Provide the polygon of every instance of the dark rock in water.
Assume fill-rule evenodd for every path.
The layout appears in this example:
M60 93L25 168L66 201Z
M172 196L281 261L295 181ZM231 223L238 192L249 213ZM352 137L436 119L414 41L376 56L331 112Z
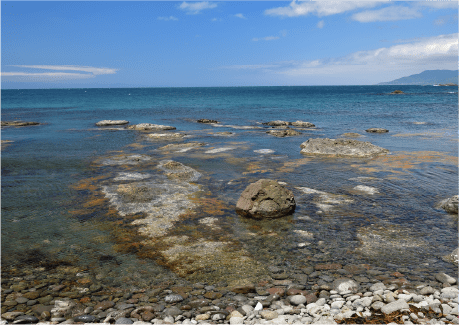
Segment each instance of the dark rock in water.
M92 315L81 315L73 318L74 321L77 322L90 323L94 322L96 318Z
M291 125L291 122L284 121L278 120L274 121L272 121L263 123L264 125L273 126L286 126Z
M294 121L296 122L292 122L291 125L293 126L307 128L315 127L315 125L313 123L301 121Z
M129 121L123 120L103 120L96 123L96 126L105 126L120 125L124 125L129 123Z
M389 94L404 94L404 92L400 90L396 90L394 91L393 91Z
M366 132L373 133L388 133L389 131L389 130L382 128L370 128L366 130Z
M38 125L41 123L37 122L33 122L19 121L1 121L1 126L17 126L15 127L25 126Z
M265 132L267 133L275 136L278 137L293 136L300 135L301 133L295 130L291 129L286 129L284 130L272 130Z
M199 123L219 123L218 121L209 119L200 119L196 121Z
M30 315L21 315L23 316L19 316L14 320L13 324L34 324L39 322L39 320L37 317Z
M458 195L456 195L452 197L442 201L440 204L441 208L442 208L449 213L456 214L458 214Z
M281 185L276 180L263 179L251 184L243 191L236 205L236 212L241 215L247 217L251 217L256 219L271 218L278 218L293 213L295 209L296 205L292 192Z
M389 152L387 149L374 145L369 142L363 142L355 140L345 139L339 139L318 138L314 139L310 139L301 144L301 153L315 155L326 155L338 157L358 157L356 158L370 157Z

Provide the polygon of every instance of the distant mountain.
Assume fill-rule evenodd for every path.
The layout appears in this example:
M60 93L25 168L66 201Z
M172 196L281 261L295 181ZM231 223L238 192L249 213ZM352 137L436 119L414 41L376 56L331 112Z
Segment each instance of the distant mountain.
M451 83L458 84L458 70L427 70L423 72L405 77L404 77L388 82L379 83L378 85L425 85L444 84Z

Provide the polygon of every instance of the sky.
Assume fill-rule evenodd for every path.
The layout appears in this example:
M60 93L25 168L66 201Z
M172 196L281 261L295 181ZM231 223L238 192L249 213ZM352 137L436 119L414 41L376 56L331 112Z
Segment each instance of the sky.
M46 1L1 1L1 89L51 88L176 87L334 85L369 85L392 80L427 70L456 70L458 66L458 1L204 1Z

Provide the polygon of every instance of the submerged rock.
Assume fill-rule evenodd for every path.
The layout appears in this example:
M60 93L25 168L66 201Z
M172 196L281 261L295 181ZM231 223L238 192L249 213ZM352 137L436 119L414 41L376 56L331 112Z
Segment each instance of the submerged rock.
M200 119L196 121L199 123L219 123L218 121L210 119Z
M124 125L129 123L129 121L125 120L103 120L96 123L96 126L105 126L120 125Z
M458 214L458 195L456 195L452 197L442 201L440 204L441 208L443 208L446 212L454 214Z
M276 180L262 179L249 185L242 193L236 205L236 212L241 215L247 217L251 217L256 219L271 218L276 218L288 215L294 212L296 205L292 192L281 185Z
M366 130L366 132L373 133L388 133L389 131L389 130L382 128L370 128Z
M389 152L387 149L374 145L369 142L363 142L355 140L341 139L315 138L317 139L310 139L301 144L301 153L305 154L320 155L328 155L338 157L356 157L361 158L366 157L370 157Z
M389 94L404 94L404 92L400 90L396 90L394 91L393 91Z
M355 186L353 189L357 191L366 193L372 195L380 193L378 192L380 191L376 188L368 186L362 185L357 185L359 186Z
M344 137L360 137L364 136L358 133L350 132L349 133L345 133L341 135Z
M179 133L151 133L153 134L148 134L148 137L152 139L165 139L163 140L172 139L177 139L182 138L186 135L185 134Z
M459 262L458 253L458 248L456 248L452 253L444 256L442 258L444 261L458 265L456 264Z
M175 130L176 128L172 126L160 125L148 123L140 123L142 124L133 125L129 126L128 129L139 130Z
M205 143L193 142L187 142L189 143L173 144L169 144L165 146L158 148L160 150L177 150L181 151L184 149L189 149L203 146L207 145Z
M302 133L292 129L286 129L284 130L272 130L265 132L267 133L275 136L277 137L294 136L299 135Z
M14 126L18 127L25 126L38 125L41 123L37 122L33 122L19 121L1 121L1 126Z

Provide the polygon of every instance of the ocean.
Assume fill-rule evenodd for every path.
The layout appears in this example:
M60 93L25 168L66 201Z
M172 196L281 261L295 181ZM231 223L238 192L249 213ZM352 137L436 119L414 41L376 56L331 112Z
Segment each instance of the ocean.
M235 282L239 279L263 279L272 265L287 265L293 275L301 273L302 268L319 264L364 265L383 271L403 273L408 281L433 278L438 271L457 275L457 266L444 260L458 245L458 218L438 207L440 202L458 193L458 95L456 87L410 86L320 86L314 87L248 87L1 90L2 121L36 121L41 125L21 127L2 127L1 228L2 275L7 276L20 270L44 277L73 268L106 286L142 287L167 282ZM294 215L274 220L252 220L236 215L235 205L242 192L249 184L263 178L279 180L294 193L297 206ZM302 143L311 138L339 138L347 132L360 133L359 139L390 150L389 154L371 158L337 158L309 156L300 153ZM276 137L265 132L272 129L262 123L274 120L312 122L316 127L296 129L302 134L289 137ZM99 120L128 120L129 124L150 123L172 126L177 130L147 132L94 126ZM163 165L170 160L181 162L196 177L186 182L164 174ZM186 135L169 141L149 138L148 133L172 133ZM195 146L170 151L165 145L197 142ZM374 195L355 189L359 184L378 190ZM390 130L383 134L364 132L373 126ZM196 123L202 118L218 120L218 124ZM403 90L404 95L390 95L394 89Z

